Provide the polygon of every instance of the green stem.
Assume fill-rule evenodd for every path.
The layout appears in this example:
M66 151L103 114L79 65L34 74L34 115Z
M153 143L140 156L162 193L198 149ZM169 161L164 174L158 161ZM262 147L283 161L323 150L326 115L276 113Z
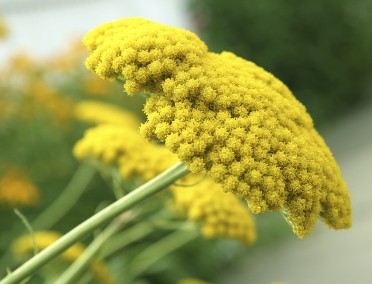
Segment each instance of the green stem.
M143 221L119 234L116 233L126 224L129 219L133 218L132 214L126 217L124 213L123 216L117 217L115 221L102 232L87 248L82 256L69 267L55 283L56 284L64 284L81 282L83 281L82 277L85 270L95 256L99 253L99 258L104 259L109 256L122 249L133 242L138 241L150 233L153 232L156 227L153 226L151 222ZM110 242L106 241L110 238Z
M15 284L36 272L41 267L49 261L61 253L77 241L114 218L128 209L129 209L168 186L181 177L187 174L188 170L185 164L181 163L176 163L175 165L158 176L138 188L91 217L73 229L62 237L52 245L45 249L25 263L2 280L0 284Z
M63 218L68 211L74 206L85 190L87 186L96 172L95 167L88 163L82 163L65 189L51 205L47 208L32 222L33 228L46 230L52 227L56 223Z
M101 254L100 252L100 257L104 259L125 247L135 241L137 241L154 231L154 226L146 222L142 222L128 229L123 232L116 235L108 242L103 246Z
M124 192L122 186L121 177L119 172L115 169L113 169L112 172L112 182L114 194L117 200L124 196Z
M122 232L117 234L110 239L110 241L105 244L100 252L100 257L103 259L108 257L132 243L139 240L144 237L159 227L154 225L154 221L160 218L163 218L164 212L167 211L163 209L155 213L150 214L153 216L150 219L139 222L131 227L126 229Z
M25 216L24 217L23 213L16 208L15 207L13 211L15 212L15 213L21 220L29 232L32 242L34 250L34 254L35 256L38 252L38 248L36 243L34 231L32 226Z
M199 236L198 231L194 228L191 230L185 230L185 228L180 228L179 230L175 231L147 248L138 255L130 264L127 271L129 275L122 275L123 279L127 278L126 282L131 284L133 280L140 275L160 259ZM187 224L188 227L191 224ZM120 276L118 279L122 279Z
M54 284L60 284L77 283L87 267L88 267L92 260L108 239L115 234L124 226L125 222L122 221L120 217L117 217L114 222L105 229L102 233L98 235L90 245L86 248L84 252L76 261L71 264L68 268L58 279Z
M152 213L152 217L150 219L139 222L131 227L126 229L122 232L117 234L110 239L110 241L105 244L100 252L100 257L103 259L108 257L124 248L128 245L141 239L151 233L155 230L159 228L158 223L157 225L156 220L160 219L169 218L168 214L163 214L169 212L164 208L156 213ZM184 221L181 226L178 222L177 230L184 224ZM176 228L173 225L172 229Z

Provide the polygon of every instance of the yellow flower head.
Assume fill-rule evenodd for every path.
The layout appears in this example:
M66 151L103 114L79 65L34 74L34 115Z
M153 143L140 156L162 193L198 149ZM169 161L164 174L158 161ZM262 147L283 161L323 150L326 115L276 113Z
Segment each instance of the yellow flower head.
M180 280L176 283L179 284L208 284L210 283L199 279L193 278L185 278Z
M32 256L34 248L34 244L32 239L30 235L26 235L17 239L13 244L12 248L15 254L23 258L27 258ZM101 260L96 259L91 262L90 267L91 271L100 282L100 283L109 284L113 283L112 277L108 268ZM34 235L36 245L39 250L43 250L58 240L62 236L58 232L50 231L37 231ZM59 258L69 263L71 263L78 259L83 253L85 249L84 245L80 243L76 243L63 252Z
M142 148L137 148L138 151L134 151L129 155L122 155L120 158L118 163L121 174L126 178L130 178L137 177L144 181L147 181L155 177L173 165L178 161L177 157L173 154L169 152L169 150L162 146L154 143L149 143L145 140L143 140Z
M98 101L90 100L85 100L76 104L74 109L75 117L80 120L83 121L96 124L102 124L106 123L113 124L125 125L135 129L139 127L140 123L138 119L132 114L117 106L102 102Z
M27 96L22 106L22 115L26 117L34 116L35 114L39 114L40 110L44 110L51 114L52 117L56 124L62 125L67 122L72 118L73 114L73 100L60 92L52 86L40 80L36 80L32 82L27 90Z
M159 174L177 161L177 158L166 149L153 143L149 143L139 135L139 133L131 127L115 124L103 124L94 128L88 129L82 139L77 142L74 148L74 155L81 160L89 158L93 158L104 164L118 166L123 176L127 178L138 177L146 181Z
M207 47L196 35L190 32L150 22L140 18L134 18L130 19L126 19L104 25L89 33L84 39L84 43L94 55L89 57L86 62L88 68L95 71L95 73L104 78L114 78L118 76L122 76L126 79L125 88L129 94L135 94L143 91L152 92L156 89L161 92L159 84L163 80L172 76L177 69L182 69L186 70L194 65L199 65L207 52Z
M40 197L39 192L36 186L26 176L20 169L9 169L0 180L0 205L3 204L11 207L20 206L33 206L37 204Z
M4 19L0 15L0 40L6 38L6 37L8 33L8 29Z
M25 52L20 52L20 51L11 55L7 63L7 69L4 75L5 75L11 79L11 78L15 76L15 74L22 73L27 73L29 76L30 71L36 69L36 59L29 54Z
M174 198L173 206L181 215L185 215L190 220L201 223L202 227L202 233L204 237L209 238L217 236L239 240L243 243L248 244L252 244L256 239L255 223L251 215L246 208L235 195L229 192L225 193L220 185L209 179L205 179L193 186L187 187L182 187L172 186L171 188ZM182 182L193 183L202 176L199 175L185 177Z
M193 33L139 18L128 18L105 24L89 32L83 40L91 54L86 61L87 68L104 78L125 77L124 89L130 94L145 92L153 94L147 101L144 110L149 119L141 128L142 134L149 139L157 139L165 142L166 146L188 165L189 169L194 172L204 171L226 190L246 199L251 210L256 214L270 210L286 212L287 219L293 226L293 231L302 238L311 230L319 215L326 224L335 229L351 227L351 210L350 197L337 164L326 144L314 128L312 120L304 107L281 81L260 67L229 52L219 54L208 52L206 45Z

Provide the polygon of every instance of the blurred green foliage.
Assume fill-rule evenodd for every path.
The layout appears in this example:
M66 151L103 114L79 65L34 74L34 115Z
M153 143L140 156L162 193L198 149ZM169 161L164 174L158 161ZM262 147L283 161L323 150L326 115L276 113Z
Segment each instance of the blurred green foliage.
M287 0L233 0L229 1L219 0L191 0L191 6L197 28L212 51L219 52L223 50L227 50L256 63L272 73L288 85L298 99L305 104L317 124L321 124L343 114L351 107L363 102L371 92L368 81L372 76L372 59L371 55L372 45L372 1L366 0L349 1L345 0L307 0L303 1Z

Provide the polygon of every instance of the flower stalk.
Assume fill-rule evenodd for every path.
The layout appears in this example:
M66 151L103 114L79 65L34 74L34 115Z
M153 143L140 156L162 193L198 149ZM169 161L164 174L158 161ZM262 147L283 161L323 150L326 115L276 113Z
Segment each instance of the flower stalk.
M126 222L123 222L119 216L100 234L95 238L93 242L89 245L82 255L74 262L70 266L56 281L55 284L59 284L74 283L78 282L80 277L82 276L86 268L88 267L92 260L101 248L104 243L111 237L115 234L123 227Z
M59 197L46 209L43 212L37 219L32 222L33 228L45 230L49 229L65 216L72 207L74 206L85 191L89 183L92 179L96 172L96 168L88 163L83 163L77 170L69 183L65 189Z
M171 184L181 177L187 174L188 170L185 164L179 162L164 172L125 196L91 217L67 233L52 245L41 252L32 258L10 274L0 281L0 284L14 284L19 283L24 279L34 273L49 261L61 253L70 246L99 227L118 216L122 213L138 204Z
M124 272L129 274L126 277L126 283L130 283L154 264L159 260L165 256L200 236L199 232L195 228L194 224L190 223L186 223L184 226L168 235L162 239L147 248L139 254L137 256L130 264L127 270Z

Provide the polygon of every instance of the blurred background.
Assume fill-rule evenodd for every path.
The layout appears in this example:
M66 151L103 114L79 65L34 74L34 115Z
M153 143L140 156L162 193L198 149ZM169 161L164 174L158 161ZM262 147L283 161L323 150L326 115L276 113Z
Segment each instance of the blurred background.
M270 1L266 0L135 0L80 1L40 0L0 0L0 171L3 176L9 167L21 168L40 191L32 206L27 206L21 211L32 220L66 185L79 164L72 156L71 149L86 128L85 124L72 122L69 107L74 101L89 98L114 103L136 112L141 119L142 100L124 97L121 86L106 87L101 81L93 90L86 85L93 80L83 66L84 52L79 45L82 35L102 23L125 17L137 16L194 31L206 42L212 52L227 50L256 63L275 75L288 85L298 99L305 105L312 116L318 129L325 138L340 165L353 199L353 228L345 231L331 231L320 223L310 236L301 241L292 235L284 220L275 214L257 215L258 243L249 248L229 242L222 242L210 247L204 243L204 254L194 250L200 243L194 242L181 249L177 255L164 260L165 266L167 262L176 262L174 274L178 276L187 272L213 283L271 283L275 282L296 283L372 283L371 259L372 253L372 146L372 0L307 0L303 1L287 0ZM114 199L110 193L101 190L105 182L95 176L88 193L82 196L86 202L72 208L65 221L55 224L54 229L64 232L92 214L101 201ZM5 256L7 245L23 227L20 220L6 205L0 208L0 259L2 274L9 256ZM161 264L147 283L171 283L178 278L167 276ZM9 107L9 95L23 98L35 92L43 95L31 95L24 104L17 102L17 107ZM98 93L100 88L109 96Z

